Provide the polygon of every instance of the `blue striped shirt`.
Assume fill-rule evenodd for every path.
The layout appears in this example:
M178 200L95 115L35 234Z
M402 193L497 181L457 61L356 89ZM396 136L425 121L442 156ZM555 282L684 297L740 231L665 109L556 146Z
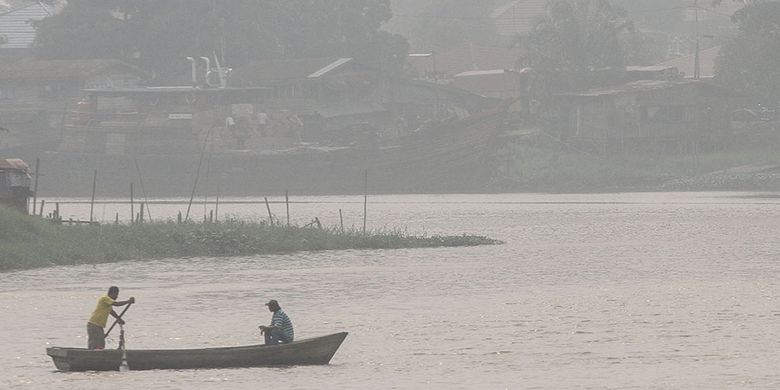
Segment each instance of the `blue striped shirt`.
M293 325L290 319L282 309L278 309L273 315L271 321L271 325L279 328L285 336L292 342L294 338L294 334Z

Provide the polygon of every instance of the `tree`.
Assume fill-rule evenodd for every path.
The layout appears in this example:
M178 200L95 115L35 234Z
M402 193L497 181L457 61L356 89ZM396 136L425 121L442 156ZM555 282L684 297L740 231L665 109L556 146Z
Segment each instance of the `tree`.
M612 0L612 4L625 10L632 20L644 29L655 31L674 31L682 21L685 13L686 5L683 1L677 0Z
M612 6L607 0L552 0L548 5L547 14L538 23L534 31L526 38L519 41L525 50L525 55L519 61L521 65L531 67L536 75L535 92L542 96L567 90L574 90L587 87L599 70L620 69L624 66L624 51L620 43L619 34L626 29L632 29L632 23L625 18L626 14L623 10Z
M480 1L466 0L455 0L421 1L417 0L414 4L420 11L414 15L414 21L410 31L410 36L418 50L430 50L445 51L449 49L467 44L474 44L487 45L495 42L497 36L494 23L488 16L495 7L495 1L484 0Z
M731 39L723 45L716 63L716 76L718 80L726 85L746 93L751 94L764 101L776 105L780 100L780 1L751 1L733 15L732 20L738 25L739 34Z
M381 25L392 17L388 0L233 0L226 2L211 0L70 0L62 13L38 22L37 53L42 58L120 58L135 63L165 77L182 73L185 56L224 55L226 65L239 66L252 60L298 57L329 56L354 57L360 61L379 66L389 71L400 71L408 46L403 38L380 30Z

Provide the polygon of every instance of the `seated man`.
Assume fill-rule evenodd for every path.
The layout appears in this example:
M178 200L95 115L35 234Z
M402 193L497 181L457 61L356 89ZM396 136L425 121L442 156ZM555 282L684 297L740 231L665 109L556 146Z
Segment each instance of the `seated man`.
M265 345L275 345L281 343L288 343L293 341L294 335L293 325L291 321L281 308L276 300L270 300L266 305L270 311L274 313L269 326L260 325L261 332L265 337Z

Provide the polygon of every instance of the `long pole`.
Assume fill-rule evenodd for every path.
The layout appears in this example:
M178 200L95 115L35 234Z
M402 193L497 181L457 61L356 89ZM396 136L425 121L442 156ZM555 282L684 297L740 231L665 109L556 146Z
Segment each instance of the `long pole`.
M286 216L287 224L288 228L290 225L290 221L289 202L289 195L287 189L285 192Z
M700 80L701 67L700 62L700 49L699 26L699 15L698 0L694 0L695 16L695 46L694 69L694 80Z
M134 204L134 202L133 183L131 181L130 186L130 204L131 224L135 223Z
M38 184L39 173L40 159L36 158L35 172L35 176L33 194L33 215L35 214L36 206L37 206Z
M137 158L134 157L134 161L139 180L139 181L144 199L144 203L146 208L147 213L146 213L148 218L150 222L152 221L152 217L149 208L149 204L143 180Z
M272 228L273 226L273 219L270 207L269 202L267 197L264 197L265 201L265 205L266 205L269 218L269 224Z
M366 233L367 215L367 208L368 186L368 170L366 169L364 173L364 202L363 215L363 226L362 230L364 235Z
M96 168L94 171L93 177L93 181L91 197L90 208L90 216L89 221L93 223L93 215L95 199L97 174L98 172Z
M185 222L188 220L191 208L194 198L198 182L207 144L210 133L212 129L210 128L206 135L204 139L202 148L197 169L196 175L186 213L184 220Z
M128 303L128 304L124 309L119 315L118 317L111 326L105 334L104 337L107 337L111 331L115 326L121 317L125 314L132 304L133 303Z
M217 183L216 194L215 205L214 218L214 222L217 222L218 220L219 205L220 199L220 192L221 188L220 177L221 176L217 175Z

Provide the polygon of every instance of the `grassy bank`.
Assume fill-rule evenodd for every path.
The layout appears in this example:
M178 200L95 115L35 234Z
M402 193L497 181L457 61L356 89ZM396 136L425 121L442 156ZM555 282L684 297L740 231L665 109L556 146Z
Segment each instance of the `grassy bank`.
M440 236L412 235L402 231L370 231L363 235L361 231L350 230L343 232L335 228L270 227L265 223L232 220L218 223L187 223L163 222L129 225L58 226L38 218L25 216L0 206L0 271L18 270L56 265L91 264L121 261L204 256L236 256L287 252L350 249L382 249L471 246L497 244L501 242L480 236Z
M525 192L605 192L628 191L709 191L718 190L773 191L780 190L780 156L774 147L762 147L722 152L701 153L694 155L662 155L632 154L605 156L526 146L519 149L512 171L501 183L502 190Z

